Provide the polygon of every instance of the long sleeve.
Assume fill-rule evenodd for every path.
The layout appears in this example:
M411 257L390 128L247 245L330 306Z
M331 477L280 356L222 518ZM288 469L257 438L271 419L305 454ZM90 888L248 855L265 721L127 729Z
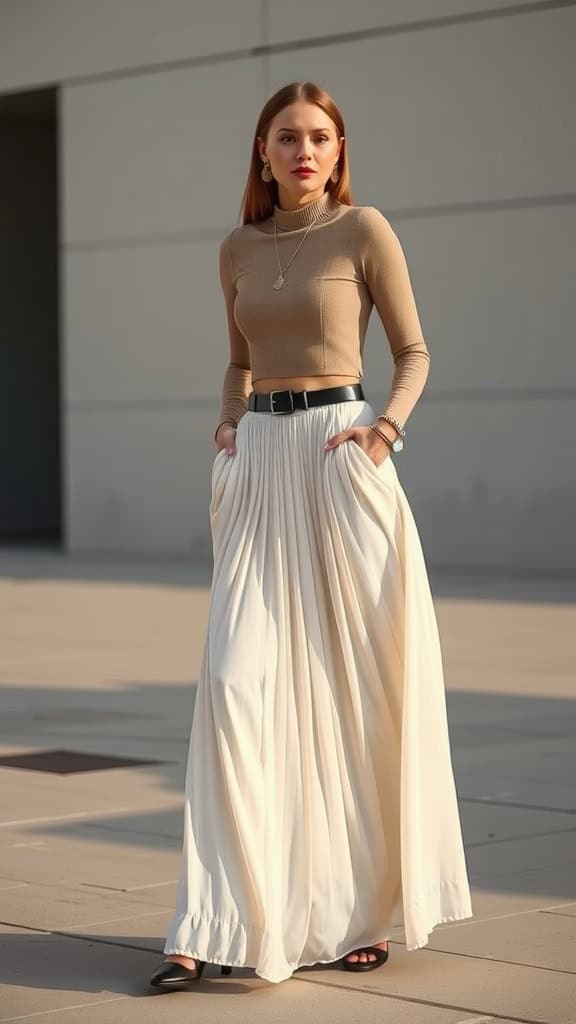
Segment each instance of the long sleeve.
M359 220L361 253L361 264L363 275L387 336L394 362L394 371L389 399L383 411L405 424L424 388L429 372L430 354L422 331L405 256L400 241L385 216L376 207L362 207Z
M249 348L246 339L239 329L234 318L234 303L236 292L234 281L231 248L231 232L223 240L219 249L219 276L225 303L229 338L230 359L225 372L223 381L219 422L230 421L236 425L247 409L248 396L252 388Z

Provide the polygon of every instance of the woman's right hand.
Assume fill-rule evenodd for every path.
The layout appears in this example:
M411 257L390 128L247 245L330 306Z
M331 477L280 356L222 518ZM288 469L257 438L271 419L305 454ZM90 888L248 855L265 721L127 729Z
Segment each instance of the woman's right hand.
M219 428L216 435L217 454L223 449L227 449L228 455L234 455L236 452L236 445L235 441L236 435L236 428L227 423L223 423Z

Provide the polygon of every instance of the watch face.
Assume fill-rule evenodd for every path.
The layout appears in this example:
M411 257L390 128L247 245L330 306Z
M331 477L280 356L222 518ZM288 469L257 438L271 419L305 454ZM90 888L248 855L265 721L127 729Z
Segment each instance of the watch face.
M401 438L397 438L392 442L392 447L393 451L398 452L402 451L404 446L404 442Z

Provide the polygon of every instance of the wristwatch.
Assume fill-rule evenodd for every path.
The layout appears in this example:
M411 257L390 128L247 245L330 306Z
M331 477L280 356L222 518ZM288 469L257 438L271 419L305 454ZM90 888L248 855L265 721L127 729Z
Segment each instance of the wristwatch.
M397 453L402 451L404 447L404 442L402 437L397 437L392 441L377 424L370 424L370 427L387 443L391 450Z
M391 449L392 450L397 453L402 451L404 447L404 442L402 438L398 437L392 440L386 435L384 435L384 432L379 432L379 436L383 437L386 441Z

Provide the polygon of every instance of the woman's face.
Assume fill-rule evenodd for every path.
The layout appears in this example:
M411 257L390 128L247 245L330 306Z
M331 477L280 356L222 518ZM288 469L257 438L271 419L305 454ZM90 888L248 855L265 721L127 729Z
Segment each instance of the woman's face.
M325 186L340 155L343 137L338 137L335 124L321 108L305 101L298 101L286 107L275 116L269 127L267 143L259 136L257 140L261 157L266 157L272 174L277 181L280 206L287 208L294 207L317 198L324 192ZM293 172L300 167L310 168L313 173L299 176Z

